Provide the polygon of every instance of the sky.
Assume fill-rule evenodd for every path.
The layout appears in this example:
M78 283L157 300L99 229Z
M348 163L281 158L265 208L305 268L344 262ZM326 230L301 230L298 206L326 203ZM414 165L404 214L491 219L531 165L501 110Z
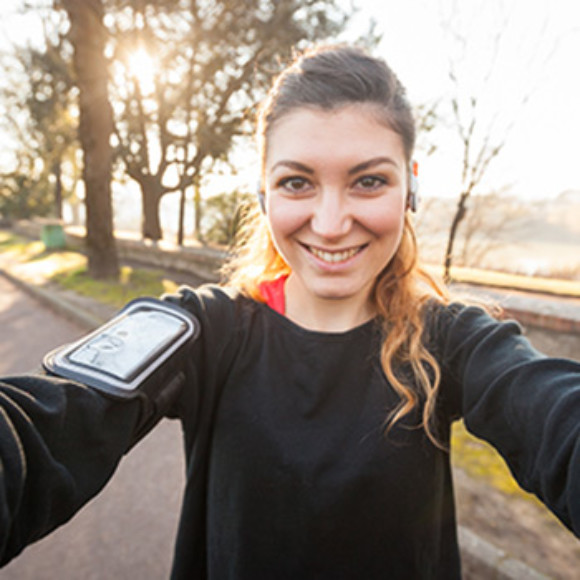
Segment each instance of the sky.
M580 76L577 72L580 53L580 2L576 0L398 0L359 0L362 11L360 19L373 15L383 36L378 52L392 67L406 87L412 104L426 104L440 100L443 113L451 95L458 94L449 80L450 62L460 74L460 93L464 98L477 97L479 135L475 145L481 144L483 135L488 136L491 144L506 142L500 154L490 165L489 178L482 183L482 194L492 190L505 190L524 199L551 198L568 189L580 190ZM456 196L460 183L462 152L457 132L443 127L429 136L436 147L435 154L427 155L419 148L416 153L420 168L421 189L424 195ZM459 39L454 41L444 31L451 26Z
M427 154L425 145L417 148L416 157L419 162L422 196L456 196L461 187L461 147L457 132L450 126L450 97L460 94L463 104L473 97L477 98L477 130L473 150L477 150L485 137L491 145L505 142L501 153L492 163L481 185L480 193L504 190L523 199L552 198L567 190L580 190L580 75L576 74L580 52L580 1L574 0L355 0L361 12L349 22L348 37L354 38L364 30L369 17L374 17L383 39L374 54L384 58L395 71L407 89L411 102L416 105L437 104L444 121L428 136L429 144L435 147L435 153ZM0 7L0 47L9 40L21 42L36 32L28 19L15 16L15 7L22 4L22 0L2 0ZM449 72L453 65L460 82L456 88L449 80Z

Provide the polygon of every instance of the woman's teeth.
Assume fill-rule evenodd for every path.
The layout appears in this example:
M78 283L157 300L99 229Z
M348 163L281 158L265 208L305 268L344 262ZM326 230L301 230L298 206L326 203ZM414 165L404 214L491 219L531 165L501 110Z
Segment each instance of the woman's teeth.
M326 262L331 263L336 263L340 262L345 261L352 257L359 252L360 248L353 248L346 250L335 252L324 251L313 247L309 247L309 251L318 258Z

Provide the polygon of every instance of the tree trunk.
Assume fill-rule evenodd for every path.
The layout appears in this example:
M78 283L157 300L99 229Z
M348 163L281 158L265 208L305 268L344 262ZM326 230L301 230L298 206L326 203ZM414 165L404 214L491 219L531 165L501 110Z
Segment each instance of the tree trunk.
M198 241L203 243L203 236L201 228L202 212L202 208L201 191L198 183L194 181L194 235Z
M184 242L185 207L186 201L186 190L184 186L180 192L178 224L177 243L179 247L183 246Z
M63 216L63 197L62 174L62 168L60 159L53 164L52 172L54 176L55 180L54 198L55 204L55 214L58 219L61 220Z
M469 192L463 192L459 199L454 217L450 228L444 262L444 279L445 283L449 283L451 279L450 270L453 259L453 252L454 244L458 228L466 214L466 203L469 196Z
M150 240L156 243L163 237L160 219L159 211L162 194L159 187L154 184L141 182L140 184L142 197L143 209L142 236L144 240Z
M118 258L114 239L111 188L112 152L109 140L113 129L112 111L108 98L108 78L107 63L104 53L106 41L106 31L103 23L104 9L102 0L61 0L70 20L70 38L74 48L74 65L79 93L79 136L83 152L83 178L85 185L86 223L86 239L89 275L97 279L117 277L119 273Z

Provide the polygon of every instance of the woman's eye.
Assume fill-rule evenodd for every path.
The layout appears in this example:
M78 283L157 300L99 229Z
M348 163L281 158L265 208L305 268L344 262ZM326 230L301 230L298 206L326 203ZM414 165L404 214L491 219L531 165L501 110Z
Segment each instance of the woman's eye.
M295 193L300 193L306 191L310 185L307 179L300 177L295 176L289 177L283 179L279 182L278 186L290 192Z
M374 191L386 185L388 180L384 177L372 175L367 176L363 176L358 179L355 185L358 188L369 191Z

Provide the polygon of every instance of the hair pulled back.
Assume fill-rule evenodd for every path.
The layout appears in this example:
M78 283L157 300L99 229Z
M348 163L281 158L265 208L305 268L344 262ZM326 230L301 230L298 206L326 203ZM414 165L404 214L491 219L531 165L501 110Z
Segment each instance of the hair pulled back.
M406 91L394 73L384 61L374 58L357 48L345 46L324 46L305 53L296 59L292 65L279 75L259 112L258 121L258 138L263 162L269 135L277 120L299 108L313 108L328 111L354 104L372 104L381 121L401 136L407 162L411 159L415 143L415 125L412 110L406 96Z

